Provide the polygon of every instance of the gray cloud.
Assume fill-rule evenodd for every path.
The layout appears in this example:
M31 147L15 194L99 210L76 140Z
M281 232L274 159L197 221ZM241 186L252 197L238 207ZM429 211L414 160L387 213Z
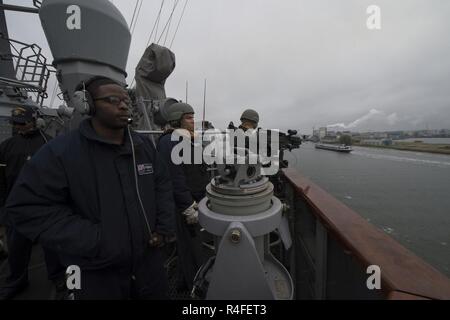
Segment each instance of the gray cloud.
M185 100L185 82L189 81L189 101L201 115L203 100L203 80L208 78L207 117L218 127L223 127L231 120L237 121L242 110L248 106L260 110L263 127L296 128L309 133L312 128L340 122L348 126L374 109L380 112L354 126L359 130L380 130L437 128L450 128L450 43L448 39L450 2L443 0L345 0L341 1L271 0L190 0L172 48L177 58L177 68L166 84L168 95ZM134 73L134 68L143 52L160 6L160 1L144 1L134 35L128 63L129 82ZM37 17L23 14L7 14L11 34L20 39L41 44L48 50ZM366 29L366 8L372 4L380 5L382 29L377 32ZM113 0L129 22L134 8L134 0ZM168 38L172 37L184 1L180 0ZM165 23L173 3L167 1L161 21ZM28 0L16 0L16 4L30 4Z

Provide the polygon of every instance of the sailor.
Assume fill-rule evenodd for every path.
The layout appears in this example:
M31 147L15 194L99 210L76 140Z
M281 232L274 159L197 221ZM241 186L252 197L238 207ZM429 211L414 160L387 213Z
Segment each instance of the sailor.
M259 121L259 114L255 110L251 109L246 109L242 114L240 118L241 124L237 128L231 120L227 128L229 130L233 130L237 133L244 133L253 135L253 134L257 136L259 128L257 129ZM251 145L249 141L249 136L246 136L244 142L245 140L245 146L247 149ZM236 136L234 139L234 145L237 146L238 140Z
M202 247L202 243L205 238L200 231L200 227L198 223L198 210L197 203L206 195L206 187L210 180L206 164L203 163L195 164L194 159L194 148L199 147L194 130L194 109L188 104L180 102L172 105L168 111L168 119L170 127L160 138L158 142L157 148L164 158L170 169L174 191L174 196L176 207L177 239L178 267L178 279L177 286L180 291L192 289L194 277L201 265L205 262L206 258ZM172 149L180 142L176 140L172 142L172 135L177 135L182 136L186 134L188 135L187 139L190 139L191 155L190 163L183 163L179 165L175 165L171 158Z
M175 233L173 198L169 172L148 138L134 132L128 126L130 114L129 109L130 99L124 87L111 79L103 77L94 77L80 84L74 97L76 107L86 109L90 116L82 121L78 129L54 139L40 150L24 168L6 202L6 213L19 231L31 239L57 251L65 267L71 266L73 297L77 299L167 299L168 286L166 273L164 269L161 245L166 237L173 237Z
M251 109L246 109L242 114L240 118L241 123L238 128L243 129L241 130L246 131L249 129L257 129L259 121L259 115L255 110Z
M0 163L4 167L3 174L0 178L1 190L0 199L2 207L13 186L17 179L22 168L31 158L51 137L46 135L36 128L37 110L30 106L24 105L15 107L12 111L11 122L13 126L13 136L3 142L0 146ZM7 243L9 250L8 265L9 263L9 274L4 283L0 288L0 300L6 299L10 299L25 289L28 285L28 269L33 243L12 227L8 220L3 218L3 222L6 226ZM64 278L64 270L60 264L57 255L50 250L44 249L45 258L47 267L48 277L60 287L61 282Z

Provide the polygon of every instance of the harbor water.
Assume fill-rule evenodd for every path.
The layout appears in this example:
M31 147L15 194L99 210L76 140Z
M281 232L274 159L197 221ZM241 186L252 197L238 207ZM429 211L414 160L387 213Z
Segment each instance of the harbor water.
M353 152L346 154L314 148L314 144L305 142L300 149L286 154L286 158L289 162L289 166L295 168L323 189L364 217L368 221L394 238L407 248L443 273L450 277L450 155L443 155L373 148L353 147Z

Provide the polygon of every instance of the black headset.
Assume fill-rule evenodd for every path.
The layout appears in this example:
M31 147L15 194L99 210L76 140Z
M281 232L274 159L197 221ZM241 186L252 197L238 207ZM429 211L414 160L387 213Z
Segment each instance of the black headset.
M42 134L42 129L43 131L46 127L46 123L45 121L41 116L41 114L38 107L34 106L31 106L32 114L31 113L32 119L32 120L36 129ZM13 122L12 117L9 122L12 124ZM47 140L44 135L43 136L46 143L47 141ZM22 110L25 110L23 107Z
M98 77L94 77L86 81L81 82L77 87L75 92L74 92L72 101L74 109L78 111L81 115L89 115L91 116L95 114L95 106L94 101L90 93L86 88L94 81L98 79Z
M42 130L46 130L47 126L45 119L43 118L41 113L38 108L34 112L33 117L35 124L36 128L41 132L42 135Z
M73 106L80 114L85 115L89 115L91 116L95 114L95 106L93 98L89 92L86 88L94 81L99 77L94 77L85 82L84 81L79 84L73 96ZM153 233L151 229L142 200L139 188L138 176L136 168L137 166L136 159L136 155L134 143L132 136L131 131L130 125L132 121L132 116L131 116L126 130L128 134L132 150L133 171L134 175L135 187L141 211L145 221L145 224L148 230L151 241L153 238Z

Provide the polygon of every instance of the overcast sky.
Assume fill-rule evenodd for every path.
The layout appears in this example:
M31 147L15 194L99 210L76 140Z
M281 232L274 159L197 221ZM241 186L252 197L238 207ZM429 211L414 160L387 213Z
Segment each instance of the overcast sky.
M444 0L189 0L177 34L171 48L176 56L177 67L166 83L166 94L171 97L185 100L185 82L189 82L189 102L195 109L200 120L203 101L203 81L207 79L207 106L206 117L217 127L224 128L231 119L237 124L241 111L249 107L259 110L262 127L300 129L302 133L310 133L313 127L332 125L337 129L348 129L356 131L411 129L433 129L450 128L450 1ZM134 74L134 68L142 55L159 10L162 0L144 0L133 36L127 69L129 84ZM37 14L7 13L10 37L39 44L52 60ZM378 5L381 10L381 30L369 30L365 24L369 16L365 11L369 5ZM130 23L136 0L112 0ZM169 46L186 0L180 0L175 10L166 43ZM166 0L163 8L159 33L166 22L176 0ZM30 5L32 0L4 0L8 4ZM50 95L53 88L53 80L49 86ZM164 44L165 34L161 38L160 44Z

